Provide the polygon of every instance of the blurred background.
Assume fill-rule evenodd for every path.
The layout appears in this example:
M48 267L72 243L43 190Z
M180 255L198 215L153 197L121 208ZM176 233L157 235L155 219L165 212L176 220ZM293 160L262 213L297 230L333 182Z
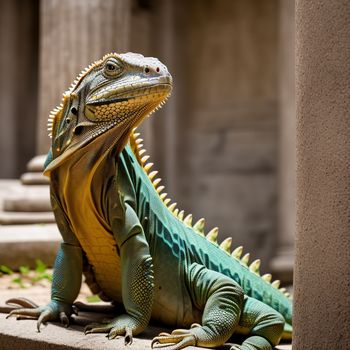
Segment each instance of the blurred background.
M143 124L142 133L146 146L171 198L196 219L206 217L207 230L219 225L222 239L229 236L233 237L233 248L243 244L245 252L251 252L251 259L262 258L262 271L268 272L288 283L292 282L295 209L294 203L295 191L294 22L294 0L18 0L0 0L0 204L0 264L18 265L25 256L29 241L51 240L47 232L55 231L48 196L48 182L40 174L43 158L51 143L45 127L49 111L59 104L62 94L83 68L106 53L131 51L157 57L168 67L174 79L174 92L166 105ZM17 235L23 236L21 243L1 249L1 242ZM56 239L51 250L46 248L46 254L54 255ZM30 235L39 233L38 238L32 239ZM41 255L40 249L31 254Z

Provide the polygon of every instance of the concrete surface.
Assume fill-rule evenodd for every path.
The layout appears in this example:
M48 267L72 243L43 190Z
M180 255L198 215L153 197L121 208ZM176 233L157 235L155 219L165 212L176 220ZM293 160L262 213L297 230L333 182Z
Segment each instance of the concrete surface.
M109 341L104 334L94 334L84 335L82 326L72 325L67 329L58 323L49 323L45 328L44 326L39 334L36 330L36 320L25 320L17 321L15 318L5 319L6 314L0 314L0 350L6 350L12 348L19 350L35 350L39 349L46 350L76 349L85 350L108 350L123 349L138 350L151 349L151 339L162 331L171 331L164 328L151 326L141 335L135 337L132 346L125 346L123 337ZM287 345L280 345L275 349L284 350L291 350L291 346ZM229 350L231 345L227 344L219 348L223 350ZM203 347L186 347L186 350L204 349ZM103 318L100 314L100 317L91 319L91 321L102 321ZM84 321L89 320L85 317Z
M313 0L305 1L297 0L296 5L296 73L297 126L297 216L296 255L294 288L294 335L293 346L297 349L350 349L350 234L350 116L350 91L349 87L350 75L350 2L343 0Z

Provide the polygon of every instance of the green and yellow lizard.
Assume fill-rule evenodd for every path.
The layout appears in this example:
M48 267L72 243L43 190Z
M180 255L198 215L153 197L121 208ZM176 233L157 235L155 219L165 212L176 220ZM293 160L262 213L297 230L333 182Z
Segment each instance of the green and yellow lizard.
M282 336L291 337L292 309L291 302L284 289L279 289L279 281L270 283L271 275L259 276L260 261L256 260L248 267L249 254L241 258L242 246L230 253L231 239L225 239L219 246L217 242L218 228L204 235L204 218L192 225L192 216L178 210L163 191L157 171L153 171L135 129L144 119L164 103L172 90L172 78L165 66L156 59L132 53L114 54L107 55L84 70L64 94L62 104L52 112L49 118L49 128L52 138L52 145L46 161L44 174L50 177L51 197L52 206L63 241L56 257L50 304L31 308L29 302L18 299L20 305L29 307L13 310L9 315L30 316L38 319L37 326L47 321L60 319L67 324L73 311L73 304L79 292L83 273L93 293L100 295L101 299L123 305L125 311L107 324L86 326L86 333L107 332L109 339L121 335L130 343L133 335L141 333L152 319L171 327L181 327L171 333L162 333L153 339L152 346L175 350L194 345L212 348L222 345L235 333L245 334L246 338L241 345L234 345L232 349L253 350L269 350L279 342Z

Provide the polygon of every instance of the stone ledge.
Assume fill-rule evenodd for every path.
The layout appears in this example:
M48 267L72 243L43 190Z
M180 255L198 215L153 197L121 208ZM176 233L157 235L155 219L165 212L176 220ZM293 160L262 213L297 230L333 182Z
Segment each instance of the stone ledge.
M29 172L22 174L22 176L20 178L21 183L25 185L48 185L49 183L49 178L45 177L42 173L30 172Z
M0 226L0 263L8 266L13 269L17 269L21 266L27 265L28 266L33 267L35 260L39 258L45 262L48 266L52 266L61 240L61 237L57 227L55 224L45 224L41 225L22 225Z
M39 155L37 156L36 156L29 161L27 165L27 170L30 172L42 172L44 169L44 164L47 156L45 155Z
M42 223L40 224L49 223L54 223L55 221L54 214L51 212L5 212L0 211L0 225L18 225L35 224Z
M0 314L0 350L13 348L19 350L60 350L64 349L69 350L110 350L121 349L140 350L151 349L151 339L163 331L170 331L168 329L151 326L141 335L135 337L132 346L125 346L123 337L109 341L104 334L94 334L84 335L82 326L72 325L67 329L58 323L49 323L45 328L44 326L39 334L36 330L36 320L25 320L17 321L15 318L5 319L6 314ZM275 349L282 350L292 350L291 345L280 345ZM219 348L221 350L229 350L231 345L227 344ZM198 347L191 347L185 348L188 350L205 349ZM98 319L94 318L95 323ZM101 315L98 321L101 321Z
M6 212L26 212L30 213L43 212L51 212L52 210L50 200L49 191L41 194L37 193L30 194L24 191L20 194L13 194L5 198L3 204L3 210Z
M49 323L45 328L44 326L39 334L36 330L36 321L32 320L27 320L17 321L15 318L5 319L6 314L0 314L0 349L35 350L39 349L44 350L59 350L63 349L70 350L76 349L85 350L104 350L127 349L134 350L151 349L151 339L165 329L149 326L142 336L135 337L132 346L125 346L123 337L109 341L104 334L94 334L84 335L82 326L72 325L67 329L58 323ZM188 347L187 350L203 349L205 348ZM96 317L93 321L97 321Z

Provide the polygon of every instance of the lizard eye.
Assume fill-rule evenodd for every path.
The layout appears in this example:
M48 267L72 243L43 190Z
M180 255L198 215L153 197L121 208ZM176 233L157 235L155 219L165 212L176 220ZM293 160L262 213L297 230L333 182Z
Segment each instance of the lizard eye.
M107 76L115 76L119 74L121 70L121 67L114 61L107 61L105 65L104 71Z

